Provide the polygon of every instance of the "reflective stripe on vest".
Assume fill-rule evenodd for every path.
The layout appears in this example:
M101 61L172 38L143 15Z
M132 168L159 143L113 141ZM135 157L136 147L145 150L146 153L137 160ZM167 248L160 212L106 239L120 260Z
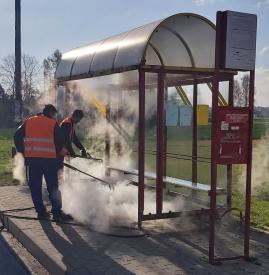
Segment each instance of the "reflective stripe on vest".
M48 158L56 158L56 151L54 141L54 129L56 124L55 120L50 118L43 115L38 116L34 116L27 119L25 123L25 136L24 140L25 150L24 156L26 157Z
M74 130L73 123L71 119L71 117L67 117L60 123L60 127L61 126L66 123L66 124L70 124L70 129L71 127L69 135L71 141L73 140Z
M25 151L32 152L55 152L55 149L53 148L35 147L37 146L33 147L28 147L30 146L26 147L25 146Z
M25 138L24 141L32 141L41 142L48 143L52 143L55 141L53 139L47 138Z

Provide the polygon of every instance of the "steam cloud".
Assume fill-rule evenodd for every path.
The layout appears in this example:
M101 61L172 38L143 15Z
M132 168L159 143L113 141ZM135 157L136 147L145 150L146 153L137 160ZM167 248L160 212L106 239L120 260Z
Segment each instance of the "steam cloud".
M22 154L21 153L17 153L14 158L13 163L13 178L17 180L22 184L26 183L26 174L24 162L24 158Z
M266 136L257 143L254 141L253 149L253 153L252 158L253 156L252 167L252 180L253 194L256 195L264 195L266 194L261 194L262 190L260 189L262 188L269 184L267 176L266 176L268 172L269 168L269 157L268 153L269 145L269 137L267 136ZM269 195L268 193L267 196Z
M261 138L258 142L254 140L253 142L252 161L252 194L264 198L268 198L269 194L268 189L269 182L266 176L268 172L269 166L269 157L268 153L269 147L269 137L267 133L265 136ZM241 170L238 179L238 190L243 193L245 192L246 176L246 170L245 168ZM264 191L267 192L268 193L264 193Z
M118 225L130 226L133 223L137 221L138 206L137 203L137 187L128 184L128 181L124 180L120 176L104 177L104 165L90 163L86 160L74 159L70 162L75 166L93 175L106 180L115 184L113 190L111 190L106 186L101 184L101 182L95 181L87 177L81 176L77 173L67 170L68 175L65 175L65 180L61 185L61 189L63 201L63 208L65 212L70 214L77 220L83 223L89 224L97 230L107 231L111 226ZM145 194L145 211L148 212L155 213L155 209L156 205L155 200L155 196L152 192L146 191ZM181 199L175 199L164 203L164 211L174 211L179 209L184 205ZM130 162L129 158L123 157L124 158L112 160L112 166L117 160L117 165L123 164L119 166L124 168L123 163L128 164Z
M97 177L116 183L113 190L97 182L72 171L65 170L65 180L61 185L61 189L63 200L63 208L65 212L70 214L78 221L89 224L99 230L107 230L112 225L129 225L137 221L138 209L138 192L137 187L131 185L118 174L106 179L104 175L105 167L100 164L94 163L88 160L76 159L72 159L71 164ZM121 111L121 115L118 119L117 124L133 138L137 126L138 110L138 95L137 91L128 90L124 91L121 97L118 96L119 92L112 89L110 84L104 78L100 77L101 80L96 82L91 79L69 83L69 87L72 91L71 96L71 104L72 108L82 108L86 110L93 107L90 102L90 94L96 96L105 106L109 101L111 108L111 116L115 115L115 111L119 105ZM131 152L132 152L133 140L129 142L120 135L113 125L107 123L104 117L100 116L92 120L83 119L80 127L89 130L87 135L96 139L102 139L108 133L112 148L117 139L121 140L123 156L119 156L112 151L110 165L122 168L136 168L136 163L132 163ZM156 201L155 194L149 191L145 191L145 213L155 213L156 209ZM148 90L146 96L147 108L145 113L149 116L153 114L156 107L156 92ZM182 199L164 201L164 211L172 211L179 210L183 205ZM99 153L98 151L94 152L95 146L93 145L90 153L94 155ZM83 98L80 101L72 100L75 99L77 94ZM124 81L118 77L116 81ZM106 95L110 93L109 97Z

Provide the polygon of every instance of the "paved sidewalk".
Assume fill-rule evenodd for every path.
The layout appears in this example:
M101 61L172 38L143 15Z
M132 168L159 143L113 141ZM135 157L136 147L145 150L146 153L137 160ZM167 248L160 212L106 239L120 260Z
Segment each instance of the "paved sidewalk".
M251 255L259 259L255 263L242 261L227 262L218 266L213 266L207 263L207 241L208 229L206 224L199 221L189 221L185 218L178 220L144 223L145 236L136 238L121 238L104 235L83 227L59 224L45 221L41 222L34 220L23 220L11 218L5 220L6 225L21 243L53 274L172 274L269 274L269 236L262 233L252 232L251 249ZM231 230L221 224L217 229L218 235L217 241L218 245L216 249L217 254L224 256L233 255L242 250L242 238L241 229L235 227ZM0 187L0 210L33 206L26 187ZM30 217L36 217L33 209L22 212L15 212L16 215L24 215Z

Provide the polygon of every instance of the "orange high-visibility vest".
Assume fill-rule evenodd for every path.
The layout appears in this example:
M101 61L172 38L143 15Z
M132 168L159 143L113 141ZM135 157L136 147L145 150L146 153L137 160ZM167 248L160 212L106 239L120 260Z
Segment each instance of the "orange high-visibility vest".
M56 150L54 140L54 129L57 122L53 119L42 115L39 116L33 116L29 118L25 121L25 134L24 143L25 149L24 156L31 158L56 158Z
M63 124L70 124L70 126L71 130L69 134L71 142L73 140L74 132L74 128L73 123L71 119L71 117L66 117L60 124L61 127Z

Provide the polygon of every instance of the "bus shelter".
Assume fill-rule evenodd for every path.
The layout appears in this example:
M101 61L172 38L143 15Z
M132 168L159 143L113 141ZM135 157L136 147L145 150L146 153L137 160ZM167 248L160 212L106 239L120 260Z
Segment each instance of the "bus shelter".
M255 50L256 32L255 26L256 16L230 12L218 12L216 27L211 21L197 14L185 13L177 14L131 30L70 51L64 54L57 68L55 77L60 85L71 81L89 79L116 88L119 92L123 90L135 90L138 94L138 169L125 170L121 168L113 167L107 162L109 169L113 169L138 176L138 227L142 228L142 221L180 217L184 215L208 214L209 218L209 260L212 264L218 261L241 258L249 259L251 177L252 132L254 85L254 70L255 56L248 55L248 60L245 60L246 53L243 52L238 36L232 36L235 45L231 46L231 34L234 35L234 23L238 27L249 23L249 30L243 29L242 34L251 33L252 43L248 52ZM184 90L185 86L192 86L192 143L191 156L187 156L191 162L191 180L175 179L166 175L167 157L172 156L167 151L166 103L168 87L176 87L180 96L188 102ZM216 258L214 253L215 241L215 225L218 214L233 210L231 201L232 191L232 164L246 164L246 187L244 230L244 251L243 255L220 258ZM209 158L199 157L197 142L197 106L198 88L199 84L206 84L212 89L211 108L211 154ZM164 191L169 183L192 190L189 199L195 199L195 192L200 191L205 192L209 198L209 203L207 207L185 211L165 212L163 208L163 201ZM146 92L153 86L156 90L156 108L157 112L156 127L156 173L146 173L145 168L145 122ZM250 71L250 86L247 105L243 107L235 107L233 100L233 89L234 77L240 71ZM156 199L156 213L145 213L144 205L145 201L145 182L148 178L155 181ZM198 183L197 172L199 160L209 162L210 170L210 184ZM226 167L227 179L225 186L218 186L218 166ZM219 86L222 81L228 83L227 99L225 101L219 90ZM217 197L225 195L226 205L219 207L217 203ZM106 155L109 160L109 140L106 140Z

